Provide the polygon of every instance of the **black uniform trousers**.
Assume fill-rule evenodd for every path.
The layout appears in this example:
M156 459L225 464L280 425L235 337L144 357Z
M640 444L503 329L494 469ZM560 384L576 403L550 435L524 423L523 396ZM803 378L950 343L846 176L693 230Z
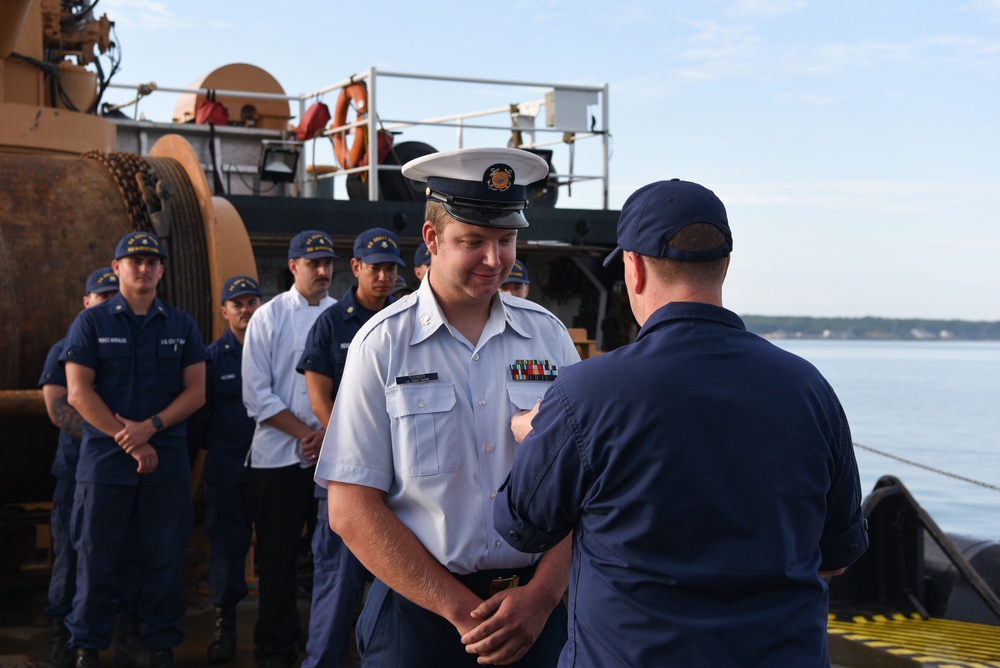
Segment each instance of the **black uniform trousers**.
M303 527L315 527L314 469L293 465L271 469L249 468L247 479L247 487L256 535L255 553L259 579L259 609L254 633L255 655L259 659L267 657L284 657L292 664L297 658L296 645L300 637L301 629L297 606L298 588L298 553L303 540Z

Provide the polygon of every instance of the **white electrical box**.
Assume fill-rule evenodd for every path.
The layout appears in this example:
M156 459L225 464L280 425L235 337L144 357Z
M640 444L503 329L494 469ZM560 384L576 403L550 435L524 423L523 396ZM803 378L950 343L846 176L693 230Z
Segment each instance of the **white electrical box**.
M594 91L586 91L555 88L545 93L546 121L547 127L553 127L568 132L590 132L591 126L588 111L589 106L598 104L598 93Z

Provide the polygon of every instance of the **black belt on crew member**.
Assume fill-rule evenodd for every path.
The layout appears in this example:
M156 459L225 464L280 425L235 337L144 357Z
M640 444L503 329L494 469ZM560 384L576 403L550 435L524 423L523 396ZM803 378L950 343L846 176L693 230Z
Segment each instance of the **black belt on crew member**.
M481 598L486 599L503 590L527 584L532 578L535 572L535 565L522 568L488 570L465 574L453 574L460 582Z

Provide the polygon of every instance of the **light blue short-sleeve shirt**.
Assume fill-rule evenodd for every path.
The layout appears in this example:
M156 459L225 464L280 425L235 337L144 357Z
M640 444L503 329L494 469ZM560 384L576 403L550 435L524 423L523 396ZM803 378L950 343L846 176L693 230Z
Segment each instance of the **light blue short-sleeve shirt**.
M539 557L517 552L498 536L493 527L493 506L497 491L511 469L516 445L509 422L514 413L532 408L558 374L559 369L580 359L564 325L545 309L532 302L503 294L494 297L489 320L475 346L446 322L427 281L423 281L419 290L380 311L360 330L351 344L343 377L318 462L316 480L321 486L332 480L385 490L387 505L443 566L456 573L527 566Z

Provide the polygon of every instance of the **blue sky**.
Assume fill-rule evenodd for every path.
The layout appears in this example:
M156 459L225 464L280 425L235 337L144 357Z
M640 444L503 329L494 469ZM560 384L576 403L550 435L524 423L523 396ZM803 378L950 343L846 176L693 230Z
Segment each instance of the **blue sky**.
M124 64L115 82L183 86L223 65L244 61L270 72L290 95L309 92L371 67L387 71L539 82L610 85L610 205L618 209L631 192L650 181L676 177L697 181L714 190L727 205L736 244L725 294L726 305L742 314L1000 319L1000 0L821 2L790 0L568 2L559 0L502 3L258 1L102 0L97 8L116 23ZM412 119L540 99L538 90L505 89L499 98L482 88L421 87L399 79L380 85L379 115ZM560 196L559 206L593 207L600 201L596 186L583 184ZM169 120L175 98L152 96L138 108L152 120ZM454 148L454 135L428 137L418 128L405 131L398 140L426 141L442 151ZM597 150L578 144L575 173L594 173ZM561 174L569 172L568 150L560 147L553 162ZM126 101L127 91L113 91L105 100Z

